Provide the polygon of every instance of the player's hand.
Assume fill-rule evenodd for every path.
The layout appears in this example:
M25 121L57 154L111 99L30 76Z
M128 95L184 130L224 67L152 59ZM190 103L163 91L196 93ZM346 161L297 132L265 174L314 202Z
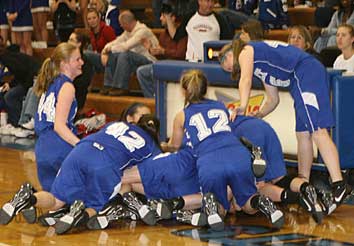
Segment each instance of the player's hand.
M264 116L264 115L261 111L257 110L255 111L253 111L249 113L249 115L255 117L259 118L263 118Z
M232 121L232 122L236 119L237 115L245 115L245 108L243 107L236 107L238 108L231 109L230 117L230 121Z

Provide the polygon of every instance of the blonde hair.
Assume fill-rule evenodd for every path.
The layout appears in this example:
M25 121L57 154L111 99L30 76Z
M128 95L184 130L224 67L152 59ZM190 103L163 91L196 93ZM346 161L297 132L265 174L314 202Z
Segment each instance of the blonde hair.
M60 73L60 66L62 61L68 61L74 51L78 49L77 47L71 44L64 42L66 43L60 43L54 50L51 56L44 61L38 74L37 81L34 86L34 92L37 96L41 96L42 94L46 92L49 87L54 81L54 80Z
M195 103L199 102L204 99L204 97L207 91L207 79L203 72L200 70L196 69L192 69L183 73L181 78L180 81L181 86L185 91L185 103L184 101L185 106L189 103Z
M337 30L342 27L348 29L350 36L353 37L354 35L354 26L350 24L345 23L340 25L339 25L337 29ZM354 41L352 44L352 48L354 48Z
M313 42L311 34L307 28L305 26L301 25L297 25L290 28L290 30L288 38L288 43L289 43L291 35L294 30L297 30L302 37L304 38L305 44L305 51L313 48Z

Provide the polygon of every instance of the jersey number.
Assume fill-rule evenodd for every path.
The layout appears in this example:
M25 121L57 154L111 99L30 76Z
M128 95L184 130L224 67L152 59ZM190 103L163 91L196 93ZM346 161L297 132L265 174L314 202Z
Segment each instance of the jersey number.
M122 143L130 152L132 152L145 146L145 142L144 138L134 131L127 131L129 130L129 126L122 122L117 122L119 123L114 123L107 127L106 131L105 133L112 136ZM126 132L128 136L124 135Z
M39 103L37 112L39 117L39 121L42 121L42 113L46 115L46 121L50 122L54 122L55 120L55 97L54 93L50 93L46 98L44 93L43 95L42 95Z
M213 133L222 132L222 131L226 131L230 132L232 130L231 129L228 124L229 123L227 115L223 110L213 109L208 111L207 115L208 119L212 119L217 118L217 120L212 127L212 129L208 128L208 127L204 118L202 114L200 113L195 114L190 118L189 125L194 126L196 127L198 132L197 136L200 142L206 138Z

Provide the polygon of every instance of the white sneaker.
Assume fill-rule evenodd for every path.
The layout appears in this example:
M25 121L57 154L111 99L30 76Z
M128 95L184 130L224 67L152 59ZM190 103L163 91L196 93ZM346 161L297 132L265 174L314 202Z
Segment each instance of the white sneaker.
M23 128L19 128L14 134L16 137L21 138L27 138L34 135L34 131L32 130L28 130Z
M27 122L21 125L21 127L22 127L28 130L33 130L34 128L34 118L31 118L30 121Z
M12 135L12 133L16 128L10 124L8 124L0 128L0 134L5 135Z

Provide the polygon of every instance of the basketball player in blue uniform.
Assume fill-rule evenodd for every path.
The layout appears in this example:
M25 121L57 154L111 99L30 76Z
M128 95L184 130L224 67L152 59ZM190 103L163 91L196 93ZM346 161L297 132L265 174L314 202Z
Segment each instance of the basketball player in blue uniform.
M43 64L38 77L37 82L34 86L34 91L40 98L39 104L35 118L35 131L38 138L36 142L35 151L37 166L38 178L44 191L50 191L52 184L63 161L79 140L75 134L76 130L73 123L77 109L77 103L75 97L75 89L73 85L73 80L82 73L81 68L83 64L79 49L72 45L67 43L62 43L56 47L51 57L46 59Z
M236 113L241 115L245 113L245 108L248 103L253 75L259 78L263 81L267 96L267 100L260 110L254 115L258 117L264 117L273 111L279 102L278 87L283 88L288 88L291 95L294 100L294 104L296 116L296 134L298 142L298 160L299 164L298 168L299 176L305 180L309 181L313 157L313 153L312 140L316 144L327 167L332 181L332 190L335 206L340 205L349 193L351 189L343 179L340 168L338 153L337 149L329 135L327 129L333 127L334 123L333 117L330 105L328 82L328 76L326 70L318 60L305 52L297 48L282 42L275 41L253 42L246 44L239 40L235 40L233 44L233 49L223 55L220 59L222 67L227 71L231 72L234 79L240 76L239 89L241 103L240 107L236 109ZM311 193L313 203L308 206L308 211L314 211L316 207L314 204L317 199L316 190L308 188L306 192Z
M282 148L277 135L273 128L266 122L258 118L239 115L230 125L233 132L237 138L245 138L255 146L259 146L261 148L262 156L266 163L265 175L257 179L257 187L259 192L264 195L270 197L273 202L281 202L285 204L299 203L306 208L306 203L311 204L312 200L311 193L306 192L307 189L314 190L313 186L302 178L295 177L287 174L285 162L284 163ZM316 210L312 211L312 216L317 223L321 223L323 216L321 206L315 199L315 206L319 206ZM299 198L299 193L301 194Z
M0 223L5 224L9 223L15 215L23 209L32 206L55 210L60 208L67 204L72 204L70 208L70 212L59 219L55 224L55 229L57 234L62 234L74 227L86 223L90 217L96 214L96 211L100 211L105 203L120 191L121 183L121 179L124 169L136 164L160 151L155 141L158 131L158 120L148 115L142 117L140 121L135 125L123 122L114 122L106 126L100 131L81 140L65 160L52 186L51 192L42 191L34 193L31 185L27 183L23 185L11 201L5 204L0 211Z
M189 137L197 158L196 164L199 182L203 193L203 207L208 217L208 224L214 229L218 230L223 229L224 225L218 206L218 201L227 211L230 207L227 195L227 186L229 186L241 207L249 213L256 212L262 205L269 204L269 211L272 211L268 214L274 227L281 227L283 223L283 215L281 211L277 210L269 199L263 196L255 195L256 189L254 182L254 178L251 169L250 154L247 150L234 136L229 125L229 120L228 111L222 103L204 98L207 91L207 79L201 71L197 70L188 70L182 77L180 81L183 92L185 96L185 108L175 116L173 128L173 133L169 142L169 147L177 149L181 146L185 131Z

